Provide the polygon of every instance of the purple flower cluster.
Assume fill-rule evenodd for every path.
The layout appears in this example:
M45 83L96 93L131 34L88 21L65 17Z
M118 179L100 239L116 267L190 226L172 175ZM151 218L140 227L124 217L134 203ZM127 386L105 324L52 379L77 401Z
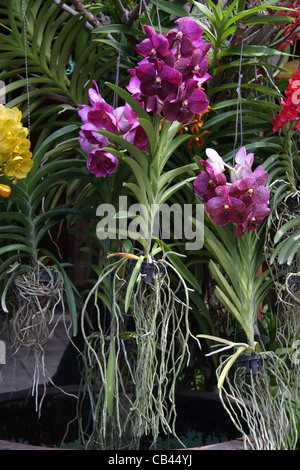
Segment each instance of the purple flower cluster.
M164 34L157 34L151 26L144 26L147 36L137 47L138 53L144 57L138 64L136 68L128 70L132 77L127 88L130 93L148 112L153 111L158 114L162 113L166 120L189 123L195 114L200 114L207 110L209 104L201 85L211 77L207 72L209 59L206 55L211 45L200 38L204 30L191 18L182 18L175 21L177 27ZM91 106L87 105L80 105L79 115L83 123L80 129L79 144L88 157L87 166L90 172L98 176L103 176L115 172L118 166L118 160L116 156L102 149L108 145L108 138L97 132L102 129L119 135L136 146L141 150L148 150L148 143L147 136L143 128L139 123L137 115L128 103L115 109L107 103L102 97L95 82L96 89L89 89L89 98Z
M118 166L118 158L111 153L102 149L107 146L109 142L108 138L100 134L98 130L103 129L110 132L119 134L126 140L132 143L142 150L148 149L148 142L146 134L144 130L138 121L138 116L128 104L115 109L104 101L98 89L97 84L94 82L96 89L89 88L89 97L91 106L86 105L82 105L79 114L83 123L80 129L79 136L79 143L82 149L88 156L87 166L89 171L98 177L114 173Z
M205 94L201 87L204 82L211 78L207 71L209 60L207 53L211 46L210 42L205 44L201 38L203 30L199 24L191 18L185 17L175 21L177 27L164 34L157 34L152 27L145 25L144 29L148 37L136 46L138 53L144 57L135 69L129 69L132 77L127 88L136 99L143 102L146 110L161 113L167 121L190 122L194 115L203 113L208 108L209 103Z
M246 230L256 230L264 218L269 214L270 210L267 204L269 200L269 192L266 186L268 178L268 173L262 170L262 165L258 166L253 172L251 168L253 163L254 157L254 153L246 154L246 147L241 147L235 157L236 166L231 171L230 183L227 182L226 177L224 173L226 165L214 149L207 149L206 152L209 159L200 161L204 171L200 171L194 182L194 187L195 193L205 204L205 208L211 219L217 225L225 225L230 221L237 224L236 235L238 237L242 236Z

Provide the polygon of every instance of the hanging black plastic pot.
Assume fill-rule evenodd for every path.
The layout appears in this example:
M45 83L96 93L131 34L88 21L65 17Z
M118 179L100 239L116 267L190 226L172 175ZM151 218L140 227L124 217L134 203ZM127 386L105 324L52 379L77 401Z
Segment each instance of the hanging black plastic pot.
M140 269L140 273L144 275L146 275L146 282L151 283L153 282L155 272L156 273L162 273L164 269L164 268L161 264L148 262L144 261L146 262L142 262ZM129 259L130 272L131 274L136 264L137 260L133 259Z
M288 209L291 214L294 214L299 213L300 205L299 197L296 193L296 195L289 196L286 200L286 202Z
M253 374L257 374L262 371L267 369L268 362L266 358L265 358L261 356L263 355L255 353L254 353L246 355L242 355L236 359L235 364L236 369L237 369L240 374L247 373L245 374L250 374L250 372Z

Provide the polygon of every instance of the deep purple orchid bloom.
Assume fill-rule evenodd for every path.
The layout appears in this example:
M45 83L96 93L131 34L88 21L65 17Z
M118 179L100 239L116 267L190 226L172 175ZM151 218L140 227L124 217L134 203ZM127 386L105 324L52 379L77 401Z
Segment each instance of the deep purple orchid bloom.
M206 206L206 210L210 217L212 221L218 225L226 225L230 221L237 224L240 224L246 221L247 217L247 210L243 202L236 198L229 196L229 186L225 185L226 186L219 186L215 189L217 196L212 198L207 202Z
M204 170L205 171L200 171L194 182L194 187L195 193L202 201L206 202L213 197L216 197L216 187L226 185L226 177L224 173L224 167L220 161L214 161L213 159L214 155L215 157L213 149L207 149L206 152L209 157L206 161L200 159L200 162ZM217 153L215 154L221 159Z
M216 196L215 190L216 186L215 182L210 178L209 174L204 171L200 171L195 180L193 184L196 196L206 203L208 200Z
M203 43L203 40L199 38L201 38L203 31L202 27L194 20L189 17L180 18L174 22L178 25L178 29L175 28L166 33L165 36L168 40L171 48L176 41L178 45L178 52L181 57L190 57L196 47Z
M168 65L172 67L175 60L173 55L169 48L169 42L165 36L161 34L157 34L153 28L147 25L144 25L144 29L148 37L141 42L136 47L137 52L144 57L148 58L149 62L155 61L157 59L162 60Z
M165 100L167 96L176 94L179 85L182 81L182 77L180 73L172 67L168 66L162 61L157 61L154 63L141 63L136 69L136 77L141 81L140 87L142 94L146 96L151 96L156 95L160 100Z
M270 212L270 208L265 204L260 204L252 203L247 209L247 217L246 221L238 225L236 229L236 236L239 237L243 235L247 230L256 230L259 226L265 217L267 217Z
M237 182L237 186L240 193L240 197L243 201L247 207L252 203L259 204L266 204L269 200L270 195L266 185L268 178L268 173L262 170L260 166L255 169L253 173Z
M206 73L209 63L209 57L206 55L211 46L211 43L204 43L195 50L190 58L181 57L176 61L174 66L182 75L184 81L191 79L197 80L198 82L200 79L202 84L204 76L206 80L211 77Z
M108 152L103 151L97 147L89 153L87 163L87 167L89 171L97 177L102 177L115 172L118 166L118 158L114 155Z
M204 92L198 88L197 82L193 80L189 80L185 88L178 98L169 95L166 99L164 103L163 110L164 116L168 121L189 122L193 118L194 114L201 114L208 108L209 104L208 100Z

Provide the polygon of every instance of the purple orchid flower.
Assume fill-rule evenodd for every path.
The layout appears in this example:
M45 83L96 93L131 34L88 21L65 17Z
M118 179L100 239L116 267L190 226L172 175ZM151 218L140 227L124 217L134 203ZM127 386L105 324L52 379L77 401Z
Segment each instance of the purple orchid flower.
M237 186L240 193L240 197L243 201L248 207L251 203L260 204L266 204L269 200L270 195L266 185L268 178L268 173L262 170L260 165L255 170L251 175L243 178L238 182Z
M138 117L136 113L128 103L125 103L125 105L119 107L114 110L114 115L117 117L118 121L118 128L121 135L123 135L130 130L133 125L137 123Z
M270 208L265 204L260 204L252 203L247 209L247 217L246 221L238 225L236 229L236 236L241 237L245 233L247 229L250 230L256 230L259 226L265 217L267 217L270 212Z
M195 195L205 202L206 202L212 198L217 196L215 191L218 186L226 185L226 177L223 172L225 168L214 166L216 167L211 166L207 161L201 160L200 162L205 171L200 171L194 182Z
M88 123L81 126L79 134L79 143L84 153L88 154L92 150L95 148L101 148L108 145L108 138L104 136L99 133L97 127L92 124Z
M137 52L144 57L147 57L150 62L154 61L157 59L162 60L168 65L172 67L174 64L175 59L172 53L169 49L169 42L166 37L161 34L157 34L153 28L147 25L144 25L144 29L148 37L141 42L136 47Z
M178 44L178 52L181 57L190 57L197 46L198 46L204 42L201 38L203 31L203 29L196 21L189 17L180 18L174 22L178 25L178 29L173 29L166 33L165 36L168 40L171 48L176 41Z
M147 150L148 148L148 138L145 131L141 125L137 122L136 123L131 126L131 127L123 136L124 139L133 144L141 150Z
M207 202L206 206L206 210L210 217L212 221L218 225L226 225L230 221L237 224L240 224L246 221L247 217L247 210L244 203L240 200L234 197L229 196L229 186L225 185L223 186L219 186L215 189L217 196L212 198Z
M157 61L154 63L141 63L136 69L136 77L141 81L140 87L142 94L146 96L151 96L156 95L160 100L165 100L167 96L176 94L179 85L182 81L182 77L180 73L172 67L168 66L162 61Z
M118 158L114 155L108 152L103 151L99 148L92 150L88 155L87 166L88 170L97 177L102 177L115 172L118 166Z
M169 121L188 122L193 118L194 114L201 114L208 108L209 104L208 100L204 92L198 88L197 82L193 80L189 80L185 88L182 92L178 98L169 95L165 100L163 108L164 117Z
M182 75L184 81L192 79L203 82L203 77L206 80L212 77L206 73L209 63L209 57L206 55L211 46L211 43L204 43L195 50L190 58L181 57L176 61L174 66Z
M215 191L216 185L214 181L210 178L209 174L204 171L200 171L195 180L193 184L194 185L194 189L196 196L200 198L205 203L210 199L217 196Z
M91 88L89 91L89 98L92 106L85 105L81 105L81 109L77 112L81 118L81 119L84 124L92 124L99 129L101 128L111 132L116 132L117 128L117 120L113 114L114 108L105 102L100 94L96 85L97 89L95 90Z

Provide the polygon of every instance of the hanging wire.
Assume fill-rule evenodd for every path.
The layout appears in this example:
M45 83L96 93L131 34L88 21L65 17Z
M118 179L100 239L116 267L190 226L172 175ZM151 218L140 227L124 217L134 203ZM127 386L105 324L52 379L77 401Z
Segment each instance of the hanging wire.
M27 108L28 134L28 138L30 138L30 107L29 88L28 69L28 65L27 44L27 37L26 30L27 32L26 24L28 24L29 23L27 18L26 15L25 9L24 0L22 0L22 8L23 20L24 40L24 48L25 68L26 87L27 99Z
M242 147L243 141L243 132L242 115L241 84L243 76L241 72L242 65L243 49L243 44L244 42L242 38L241 48L241 51L239 67L239 74L237 92L237 112L236 119L235 138L233 152L233 166L234 164L234 152L236 148L238 135L238 129L240 125L240 127L241 137L240 135L241 140L240 144Z
M242 38L241 49L239 68L239 74L237 92L237 105L236 118L235 137L233 151L233 168L235 163L235 152L237 144L239 127L240 125L240 134L241 132L240 141L241 147L243 142L243 138L242 111L241 84L243 76L242 73L242 67L243 47L244 41ZM237 271L239 283L239 287L241 300L241 304L243 309L243 317L244 315L244 305L242 297L242 291L240 282L239 267L237 247L237 243L234 226L233 227L233 233L235 252ZM234 336L234 340L236 343L237 327L237 322L236 322Z

